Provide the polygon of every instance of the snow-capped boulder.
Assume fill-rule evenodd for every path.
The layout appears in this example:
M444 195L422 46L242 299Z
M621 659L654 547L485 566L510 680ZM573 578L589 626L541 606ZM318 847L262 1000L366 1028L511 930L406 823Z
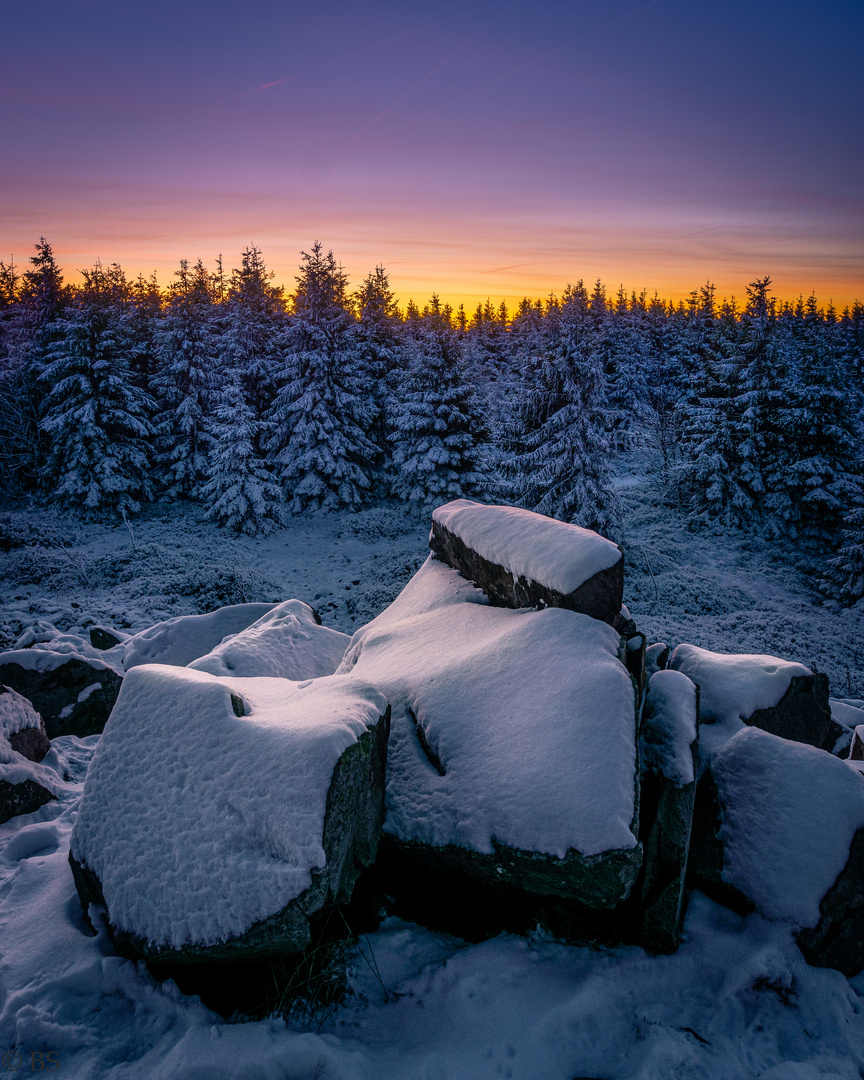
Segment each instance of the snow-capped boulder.
M864 760L864 725L859 725L854 731L850 747L849 758L854 761L860 761Z
M756 909L769 919L789 922L798 928L801 947L810 962L854 974L864 967L864 777L847 763L810 746L789 741L754 728L745 728L728 741L712 758L710 770L700 779L689 869L697 885L740 910Z
M122 679L114 667L101 660L71 651L60 652L47 648L34 647L0 653L0 683L10 687L29 700L42 717L47 736L52 739L61 735L84 737L101 732L115 703Z
M123 651L123 663L127 671L136 666L152 663L185 666L210 652L229 636L234 635L247 628L271 610L276 605L263 603L227 605L206 614L175 617L157 624L130 637L125 643Z
M565 608L613 624L621 612L623 589L623 554L618 546L595 532L515 507L485 505L461 498L437 508L433 513L430 546L435 555L485 592L494 605L515 608L544 606Z
M693 814L697 774L699 697L697 687L682 672L658 671L649 679L640 735L640 759L642 771L640 794L640 836L644 845L644 872L641 893L643 915L641 935L645 945L660 951L672 951L678 946L685 910L685 877Z
M641 865L641 848L634 833L636 808L635 696L632 682L618 656L619 636L609 625L561 607L532 611L492 607L485 594L431 556L388 609L354 635L340 670L376 683L393 707L387 783L387 811L382 842L388 857L410 873L438 874L438 879L527 896L555 897L594 912L612 910L629 896Z
M190 664L190 668L221 676L250 677L273 676L299 681L333 674L344 656L350 636L320 625L320 619L309 605L299 600L288 600L276 606L251 625Z
M646 648L645 664L646 670L646 675L649 679L657 671L666 669L669 658L669 648L664 642L650 644Z
M9 687L0 686L0 824L17 815L31 813L56 797L56 774L38 764L50 748L40 717L26 699Z
M669 661L669 668L683 672L700 687L700 717L703 724L718 724L719 730L710 734L703 731L702 744L709 742L712 751L745 724L789 740L808 744L832 752L843 734L843 726L832 719L829 701L827 675L813 672L802 664L764 655L714 653L688 644L682 644L675 649Z
M326 906L347 901L360 870L374 860L383 816L384 773L389 719L386 700L372 685L339 675L300 683L271 678L223 678L171 665L136 666L127 676L116 707L91 764L71 840L70 860L84 911L93 901L104 905L118 951L151 960L181 962L257 959L302 950L310 941L309 919Z

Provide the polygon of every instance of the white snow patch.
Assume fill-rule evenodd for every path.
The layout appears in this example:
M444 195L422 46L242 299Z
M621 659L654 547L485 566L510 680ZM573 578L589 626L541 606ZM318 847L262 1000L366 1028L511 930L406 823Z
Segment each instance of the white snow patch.
M230 635L234 635L245 629L274 608L275 604L251 603L226 606L205 614L180 616L164 621L137 633L117 648L122 648L126 671L138 665L153 663L184 666L210 652Z
M281 603L251 625L190 664L190 668L220 676L252 677L271 676L299 681L333 674L340 663L350 640L350 636L318 624L309 605L294 598Z
M697 702L696 687L686 675L678 671L660 670L653 674L648 682L646 713L641 732L640 746L643 763L647 769L655 771L681 785L690 784L695 778L691 746L697 738Z
M864 781L846 763L821 750L774 736L755 728L746 728L734 736L715 756L711 766L723 809L722 833L725 855L724 879L752 898L763 915L805 926L815 926L820 917L819 904L846 864L853 835L864 826Z
M631 680L617 656L619 638L611 626L564 609L513 610L489 606L485 596L452 569L430 558L389 608L354 636L339 671L352 672L380 687L392 706L385 830L401 838L436 845L456 844L480 852L491 853L493 839L513 847L562 857L572 848L585 855L634 847L635 704ZM413 718L446 772L441 776L422 749Z
M313 869L325 866L322 838L326 799L332 772L340 756L386 709L386 702L376 688L347 677L320 678L303 689L286 679L221 679L206 673L162 665L137 666L126 676L116 705L91 764L72 839L72 853L98 875L113 923L154 942L179 947L189 942L207 944L241 934L255 922L277 912L309 886ZM238 718L232 710L231 691L242 697L248 714Z
M487 505L464 499L457 499L437 508L432 518L486 560L503 567L514 576L537 582L564 594L570 594L595 575L616 565L623 557L618 545L592 531L519 508Z
M46 673L54 671L74 658L89 665L95 671L111 670L116 671L114 666L92 656L85 655L72 648L59 650L36 647L0 653L0 664L15 664L25 670Z

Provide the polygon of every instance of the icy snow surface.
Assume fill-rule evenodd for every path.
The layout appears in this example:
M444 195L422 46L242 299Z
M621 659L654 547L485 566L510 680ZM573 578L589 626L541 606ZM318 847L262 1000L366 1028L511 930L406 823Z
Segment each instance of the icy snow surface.
M864 779L841 760L817 748L785 740L755 728L746 728L734 736L713 758L711 769L724 807L722 831L725 856L724 879L752 898L763 915L813 927L819 920L819 903L844 867L855 830L864 827Z
M116 648L122 649L126 671L138 665L153 663L184 666L212 651L227 637L236 634L250 626L273 608L273 604L235 604L205 614L182 616L167 620L138 633Z
M430 557L391 606L353 637L340 670L377 684L392 706L385 830L403 839L438 845L455 844L481 852L492 852L492 837L505 845L563 857L570 848L587 855L637 844L630 828L634 811L635 732L634 697L630 678L617 657L618 635L607 624L564 609L516 610L491 607L484 595L453 570ZM412 714L446 773L442 777L424 753Z
M277 606L249 626L190 664L190 668L220 676L250 677L271 676L299 681L333 674L341 661L351 638L347 635L317 624L310 605L298 600L288 600Z
M459 498L434 510L433 519L488 561L503 567L516 577L522 576L565 594L570 594L596 574L615 565L622 557L620 549L612 542L589 530L522 509L503 506L490 506Z
M694 779L693 755L690 748L697 736L697 712L696 689L692 681L680 671L660 670L652 675L648 684L647 699L650 704L651 716L643 722L640 745L643 763L647 769L656 771L681 785L691 783Z
M113 923L160 945L209 944L244 932L255 922L277 912L309 886L311 870L325 864L322 838L326 799L332 771L340 756L387 708L377 690L352 678L335 676L301 684L279 679L220 679L206 673L160 665L135 667L127 676L90 769L72 839L72 853L98 875ZM232 691L244 700L247 716L236 717L230 700Z

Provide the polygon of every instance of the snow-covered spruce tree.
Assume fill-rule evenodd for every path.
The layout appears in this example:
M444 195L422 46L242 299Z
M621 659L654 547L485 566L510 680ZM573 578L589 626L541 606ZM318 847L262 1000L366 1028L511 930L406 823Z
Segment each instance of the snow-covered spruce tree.
M353 334L354 320L348 306L345 274L335 261L332 252L325 253L317 241L308 254L303 252L294 304L294 313L284 339L285 358L280 388L268 414L271 429L267 444L269 458L293 511L359 508L368 500L377 450L370 437L376 413L367 353Z
M783 389L788 403L780 415L783 452L768 475L769 497L776 514L785 522L792 535L800 534L820 543L835 536L847 511L862 502L859 452L861 393L837 323L827 321L811 295L801 311L783 320L790 370Z
M226 298L218 307L218 337L217 348L224 368L239 372L242 378L246 397L259 416L263 416L272 403L275 394L277 374L282 364L281 336L285 325L285 302L282 288L271 284L273 273L267 270L262 252L252 244L242 254L240 268L232 271ZM221 262L216 277L222 277Z
M235 370L228 370L215 397L214 412L210 430L212 435L207 464L207 478L200 491L208 516L223 526L252 535L268 531L282 520L282 493L256 448L265 425L256 415L254 409L247 399L242 374Z
M648 385L649 342L643 317L644 313L638 304L631 308L622 286L617 293L614 307L608 308L598 280L591 306L597 345L606 378L608 409L615 445L623 449L632 444L634 425L648 417L649 390Z
M788 421L789 400L783 388L787 373L786 358L776 345L776 303L769 293L771 278L766 276L747 285L747 303L740 322L735 361L739 371L738 397L741 406L736 435L739 482L750 498L757 518L761 518L773 532L778 532L788 516L787 502L775 481L784 464L787 446L782 432Z
M40 463L45 457L46 437L40 426L47 388L38 380L48 360L48 348L61 337L60 320L69 297L50 245L43 236L35 246L36 252L30 259L30 268L19 277L14 266L3 266L2 281L3 300L0 315L0 488L18 492L32 488L37 482Z
M154 329L154 349L158 365L152 384L160 408L156 420L156 467L168 493L173 496L197 497L207 472L207 456L212 438L208 428L215 390L218 384L216 342L210 277L200 259L192 269L184 259L169 289L167 303Z
M459 340L451 331L449 313L443 309L437 296L432 297L422 321L415 322L406 336L406 365L404 379L391 406L394 473L392 493L416 509L429 509L455 498L482 496L485 486L479 446L484 427L471 386L465 377Z
M378 474L383 486L386 482L382 477L389 475L391 448L388 437L391 426L387 407L391 398L389 391L397 385L403 365L403 358L399 335L400 327L399 310L386 273L382 266L376 266L375 270L368 274L352 298L358 321L351 331L361 363L361 368L365 369L370 389L369 403L372 407L367 434L377 450L379 465Z
M734 348L737 325L735 307L727 304L718 316L714 309L713 288L702 289L700 304L689 325L683 359L690 385L679 405L682 462L673 476L695 521L712 519L726 525L738 526L751 519L754 513L753 497L741 478L741 415L745 407L740 391L743 361Z
M819 585L823 594L838 601L845 606L850 606L864 596L864 508L858 506L846 515L841 545L836 555L829 560L825 576Z
M48 360L39 379L48 390L42 427L48 438L48 447L40 478L43 489L66 504L94 511L115 509L121 512L138 510L141 501L152 497L150 475L151 397L135 380L129 360L134 343L128 285L119 266L103 267L98 261L92 270L84 271L84 284L59 327L63 337L48 348Z
M513 434L519 439L507 463L515 500L526 508L605 533L614 527L614 509L608 474L611 445L607 431L608 419L603 368L590 318L587 293L581 281L574 287L568 285L559 304L548 308L539 353L525 366L524 387L517 416L522 428Z

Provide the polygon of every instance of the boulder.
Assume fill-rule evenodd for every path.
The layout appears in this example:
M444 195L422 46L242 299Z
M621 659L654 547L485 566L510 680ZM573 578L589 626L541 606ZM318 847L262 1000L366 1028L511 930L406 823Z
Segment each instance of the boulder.
M646 655L645 660L646 674L648 678L657 671L666 669L669 658L669 649L667 645L662 643L654 643L646 647Z
M393 720L388 764L387 809L382 845L390 868L389 884L397 891L424 877L415 895L434 888L458 910L466 890L474 890L488 909L500 898L561 902L591 918L608 915L629 899L641 865L641 846L637 839L636 707L633 684L618 656L620 637L608 624L560 607L527 612L491 606L486 596L453 570L430 557L389 608L354 635L340 670L376 683L391 703Z
M97 659L68 652L56 652L46 648L32 648L0 653L0 684L8 685L30 701L42 717L48 738L64 735L88 736L102 731L117 698L122 678L112 666Z
M754 728L744 728L715 753L699 785L688 872L691 882L738 911L756 910L768 918L793 924L806 959L813 964L836 967L849 976L864 968L864 777L846 762L807 745L789 741Z
M320 618L311 606L299 600L293 599L279 604L245 629L223 642L210 652L189 664L190 668L220 676L251 677L274 676L300 681L333 674L341 661L350 639L347 635L321 625Z
M671 952L677 948L686 907L685 880L695 798L698 757L698 731L699 697L697 688L682 672L658 671L649 679L640 735L641 784L640 789L640 834L644 847L644 864L641 892L642 921L641 936L643 944L656 951Z
M277 605L264 603L250 603L225 606L205 614L174 617L157 624L130 637L124 644L123 659L125 670L144 664L155 663L176 666L186 666L214 649L227 638L247 628Z
M125 633L114 629L115 628L96 625L92 625L88 630L90 642L93 648L103 651L108 650L128 639L131 635Z
M9 687L0 686L0 824L17 815L32 813L46 803L56 798L56 774L38 764L50 748L40 717L33 709L30 702Z
M303 683L271 678L219 678L203 672L160 665L136 666L126 678L115 709L90 766L71 840L70 863L84 911L94 902L104 906L114 943L121 954L162 963L248 962L301 951L310 943L310 920L349 899L357 877L375 858L382 820L389 709L383 696L372 686L351 677L333 676Z
M853 761L864 761L864 725L860 725L855 728L850 747L849 758Z
M623 554L618 546L594 532L518 508L485 505L460 498L434 510L429 545L436 557L455 569L484 592L494 605L511 608L558 607L585 614L613 625L621 614L623 587Z
M669 667L687 674L701 688L700 717L703 724L720 723L728 727L721 738L727 737L743 723L789 740L808 744L833 753L844 734L844 725L832 719L827 675L813 672L802 664L763 655L713 653L690 645L678 645L669 661Z

